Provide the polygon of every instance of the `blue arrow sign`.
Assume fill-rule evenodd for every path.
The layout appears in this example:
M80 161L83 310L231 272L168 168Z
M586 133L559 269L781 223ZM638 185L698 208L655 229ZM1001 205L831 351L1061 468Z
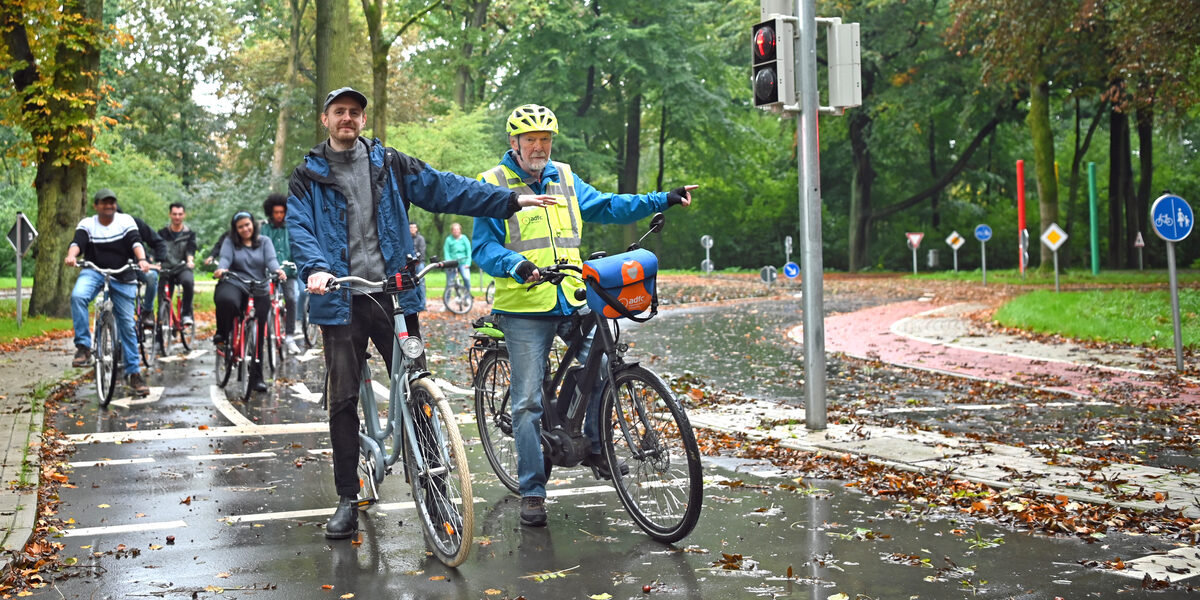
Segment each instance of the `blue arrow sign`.
M992 230L989 225L981 224L975 228L974 233L975 236L978 241L983 242L989 241L993 234Z
M790 279L796 278L800 273L800 269L798 265L794 262L789 262L784 265L783 270L784 275Z
M1189 236L1194 224L1193 211L1186 201L1176 195L1166 194L1156 199L1151 208L1151 221L1156 234L1165 241L1178 242Z

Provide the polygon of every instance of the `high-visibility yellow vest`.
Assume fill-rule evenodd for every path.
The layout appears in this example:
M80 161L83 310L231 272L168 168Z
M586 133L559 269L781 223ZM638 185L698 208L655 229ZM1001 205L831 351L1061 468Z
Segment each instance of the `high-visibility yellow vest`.
M552 162L559 174L560 182L547 182L545 195L556 196L557 205L549 207L527 207L517 212L505 222L505 248L520 253L540 268L565 258L569 264L582 265L580 253L582 220L570 167L566 163ZM543 313L553 310L557 303L557 287L545 283L527 292L531 284L522 284L511 278L496 279L497 286L493 308L501 312L516 313ZM515 173L504 164L479 175L483 181L514 190L519 194L534 194L533 190ZM583 282L567 276L562 282L562 291L569 305L580 306L586 301L575 299L575 291L584 288Z

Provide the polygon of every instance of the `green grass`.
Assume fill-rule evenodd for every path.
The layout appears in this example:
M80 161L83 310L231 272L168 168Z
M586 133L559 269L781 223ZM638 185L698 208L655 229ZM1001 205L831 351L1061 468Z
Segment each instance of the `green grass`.
M1059 277L1061 285L1074 285L1167 284L1169 275L1165 269L1139 271L1117 270L1113 271L1103 270L1095 276L1088 269L1075 269L1065 273L1060 271ZM1028 270L1023 279L1017 269L989 269L987 275L989 284L1030 285L1054 285L1054 274L1052 270L1043 273L1036 270ZM982 282L982 272L977 269L972 271L940 271L906 276L910 279ZM1200 282L1200 271L1188 270L1178 270L1177 276L1180 283L1189 283Z
M16 299L5 299L0 301L0 343L6 343L19 339L38 336L50 331L72 329L72 321L68 318L31 317L25 315L23 319L22 326L18 329L16 319ZM23 303L28 307L28 297L24 296Z
M1038 290L1021 296L1007 303L995 313L995 320L1005 326L1081 339L1166 348L1174 347L1169 291L1098 290L1056 293L1052 290ZM1183 344L1194 347L1200 342L1200 290L1180 289L1180 306Z

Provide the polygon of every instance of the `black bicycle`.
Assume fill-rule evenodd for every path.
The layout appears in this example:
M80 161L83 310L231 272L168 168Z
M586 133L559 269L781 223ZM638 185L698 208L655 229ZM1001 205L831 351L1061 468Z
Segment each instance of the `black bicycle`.
M575 315L567 347L552 375L544 378L541 442L548 475L551 465L570 467L580 464L591 454L591 442L582 430L590 394L576 392L592 390L599 376L604 383L601 399L601 441L607 464L621 466L609 470L619 498L635 522L655 540L671 544L687 536L698 522L702 505L702 474L700 454L687 414L667 384L651 370L625 357L630 345L621 342L617 317L646 321L657 313L657 303L648 297L629 302L625 290L609 293L594 270L563 263L539 268L543 282L559 285L567 276L583 280L589 293L603 300L603 309L582 308ZM475 343L470 351L477 423L487 459L503 484L514 493L518 493L517 462L510 396L511 371L503 333L485 319L475 321ZM584 366L573 365L585 342L594 331L592 349ZM660 213L652 219L650 232L660 231L664 220ZM650 316L637 317L635 313L652 304ZM652 253L634 244L629 249L654 257ZM606 258L620 265L625 254ZM597 252L586 265L605 256ZM598 467L592 466L595 477L602 478Z

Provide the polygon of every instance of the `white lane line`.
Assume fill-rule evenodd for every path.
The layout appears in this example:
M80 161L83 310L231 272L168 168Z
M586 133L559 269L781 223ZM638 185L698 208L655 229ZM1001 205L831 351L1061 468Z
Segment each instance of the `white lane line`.
M253 458L272 458L277 456L274 452L265 452L242 453L219 454L197 455L188 455L187 458L191 460L233 460Z
M214 405L221 413L224 416L236 426L253 426L254 424L231 404L226 397L225 390L214 384L210 384L210 396Z
M1165 553L1159 553L1127 561L1125 569L1110 572L1118 575L1140 580L1148 575L1154 579L1178 582L1200 574L1200 549L1193 547L1185 547L1171 550Z
M302 363L310 361L321 356L321 349L317 348L309 348L302 354L295 356L295 360Z
M304 382L298 382L289 386L293 395L306 402L313 403L320 402L323 394L318 392L312 392Z
M135 405L148 404L154 403L161 399L163 393L165 388L160 386L150 386L148 396L137 398L128 396L117 399L111 401L110 406L116 406L124 408L128 408Z
M473 388L461 388L456 386L445 380L438 378L434 378L434 383L444 391L452 394L464 396L473 396L475 392Z
M206 429L190 428L171 428L155 430L140 430L121 432L109 432L72 434L65 436L69 443L101 443L132 442L158 440L172 440L244 436L252 437L256 436L287 435L301 433L328 433L327 423L295 423L286 424L214 427Z
M311 455L332 455L332 448L323 448L321 449L310 449L306 452Z
M66 530L61 533L65 537L78 537L149 531L161 531L173 529L185 528L189 525L184 521L179 520L175 521L153 522L97 527L90 527Z
M66 463L72 468L95 467L104 467L112 465L121 465L151 463L155 462L155 458L131 458L129 459L101 459L90 461L77 461Z

